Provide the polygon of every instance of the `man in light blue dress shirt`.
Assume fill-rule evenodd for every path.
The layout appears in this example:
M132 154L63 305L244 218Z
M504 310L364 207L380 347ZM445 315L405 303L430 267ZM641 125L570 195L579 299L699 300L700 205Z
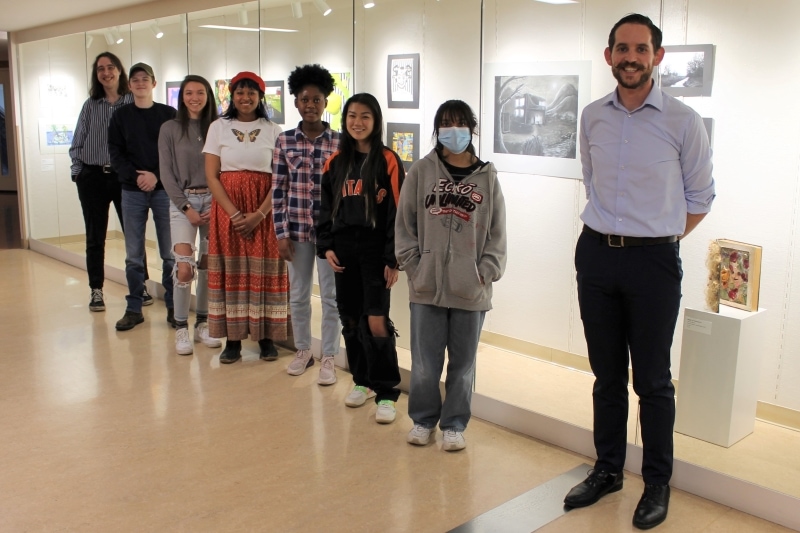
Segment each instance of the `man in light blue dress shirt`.
M611 31L605 57L618 84L614 92L584 108L581 120L581 158L588 203L580 218L585 222L575 253L579 304L595 383L593 388L594 438L598 459L586 480L572 489L564 500L568 508L589 506L606 494L622 489L628 407L628 364L630 355L634 390L639 397L643 450L642 474L646 487L632 518L634 526L646 530L666 520L673 458L674 391L670 370L670 350L680 306L682 269L678 241L688 235L709 211L715 195L709 142L700 116L688 106L661 91L653 82L652 71L664 58L660 30L646 16L635 14L622 18Z

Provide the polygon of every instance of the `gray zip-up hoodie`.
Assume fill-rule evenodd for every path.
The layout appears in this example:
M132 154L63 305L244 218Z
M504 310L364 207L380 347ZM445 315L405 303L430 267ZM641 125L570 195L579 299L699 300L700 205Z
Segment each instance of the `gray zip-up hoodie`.
M485 164L460 182L454 181L435 150L412 166L404 181L395 223L395 251L401 270L407 272L410 302L474 311L491 310L492 283L500 278L505 271L507 250L505 204L495 167L490 163Z

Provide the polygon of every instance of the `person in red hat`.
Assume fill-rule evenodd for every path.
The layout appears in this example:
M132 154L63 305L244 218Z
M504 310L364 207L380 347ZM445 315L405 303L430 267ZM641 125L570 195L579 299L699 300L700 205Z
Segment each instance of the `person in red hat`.
M230 81L231 104L221 118L211 124L207 134L204 149L206 179L214 199L209 231L208 277L209 297L209 336L216 338L226 337L226 345L220 356L220 363L233 363L241 359L242 340L250 337L259 342L261 360L271 361L278 358L273 340L286 340L290 334L288 268L279 255L271 211L272 162L276 139L282 129L269 120L264 102L265 85L263 80L254 72L240 72Z

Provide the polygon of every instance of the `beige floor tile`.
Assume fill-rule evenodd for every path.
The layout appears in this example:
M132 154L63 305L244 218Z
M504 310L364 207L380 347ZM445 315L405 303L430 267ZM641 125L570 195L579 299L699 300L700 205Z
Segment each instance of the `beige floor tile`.
M84 272L28 251L0 252L0 296L14 305L0 305L3 371L0 375L0 443L0 531L214 531L439 532L449 530L586 461L581 457L476 419L466 433L468 449L452 454L441 451L441 432L435 444L424 448L409 446L404 438L411 426L405 394L398 400L398 419L393 425L376 425L374 403L353 410L342 403L352 386L348 375L339 369L335 386L316 386L317 364L299 378L284 373L293 354L283 349L279 360L268 364L257 359L257 343L246 341L244 362L219 366L216 350L196 344L193 356L174 355L174 331L164 322L165 312L162 301L144 310L148 321L128 332L115 332L114 325L124 307L125 287L106 283L107 312L90 313ZM570 513L544 531L626 531L642 482L632 475L623 491L588 509ZM676 493L669 521L661 531L699 531L730 518L728 509L684 493ZM782 531L763 521L751 519L749 531Z

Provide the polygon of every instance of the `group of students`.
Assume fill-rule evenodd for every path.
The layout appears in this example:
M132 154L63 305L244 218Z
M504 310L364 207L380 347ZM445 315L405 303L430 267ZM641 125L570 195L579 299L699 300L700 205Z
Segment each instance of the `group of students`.
M156 81L152 68L143 63L134 64L127 77L119 59L105 51L94 62L93 90L82 111L70 153L86 222L91 311L103 311L103 251L109 204L114 201L126 238L127 307L115 328L126 331L143 322L142 305L146 305L145 227L149 209L154 215L169 323L176 328L176 353L186 356L194 352L188 329L191 282L197 281L194 341L216 348L226 339L219 361L228 365L241 359L242 339L257 339L262 360L273 361L279 356L274 342L293 337L297 351L286 372L298 376L316 362L311 351L311 290L315 262L323 309L319 385L336 383L334 360L342 336L355 386L344 403L355 408L374 397L378 424L395 421L400 378L395 341L397 333L389 317L390 291L402 269L407 272L411 315L412 373L408 412L414 423L406 441L415 445L432 443L437 423L443 432L443 448L451 452L466 447L463 433L468 423L478 341L486 311L491 308L492 285L504 272L506 261L505 206L495 167L478 159L472 141L478 123L472 109L463 101L451 100L439 106L434 121L435 148L406 172L398 155L383 144L383 117L377 98L365 92L354 95L343 105L343 132L334 132L322 118L335 79L320 65L297 66L287 81L302 121L287 132L269 120L264 102L265 82L254 72L240 72L230 82L230 104L219 118L208 80L189 74L180 85L177 111L152 100ZM446 396L443 402L438 388L447 350Z

